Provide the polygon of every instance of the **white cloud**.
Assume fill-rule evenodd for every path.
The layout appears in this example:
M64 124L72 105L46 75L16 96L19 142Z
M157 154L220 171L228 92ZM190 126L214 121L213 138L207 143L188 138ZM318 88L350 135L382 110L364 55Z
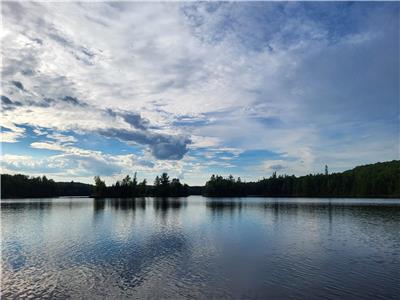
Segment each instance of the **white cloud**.
M43 149L59 151L64 151L65 149L62 145L53 143L43 142L33 142L32 144L31 142L31 147L34 148Z
M2 118L1 118L0 122L0 126L3 128L0 133L1 142L4 143L14 143L18 141L18 139L24 136L25 130L24 128L16 126L14 123L9 121Z
M372 162L381 158L377 153L386 153L382 159L393 159L396 151L393 141L396 131L386 122L397 122L398 102L398 74L397 67L398 13L392 13L390 4L358 4L343 10L340 6L294 3L2 3L3 27L2 38L3 74L2 91L7 98L3 101L2 123L10 130L2 132L3 142L16 142L26 134L21 125L33 126L35 135L45 135L56 142L35 141L31 147L61 151L66 155L83 155L82 149L70 145L79 145L79 137L65 132L97 134L146 147L148 157L135 157L134 162L149 161L156 167L190 173L193 167L200 174L199 163L205 167L222 163L215 160L215 149L231 149L235 156L246 150L265 149L295 161L284 164L288 171L302 174L321 169L321 164L339 164L343 169L354 166L348 157L359 155L356 149L372 149L359 162ZM364 129L354 138L353 124L366 123L377 143L361 139ZM319 13L351 23L342 27L319 17ZM347 124L340 135L333 134L338 124ZM206 162L187 153L205 150L200 153ZM336 141L335 149L329 149L328 139ZM175 159L180 161L162 162L158 159ZM119 158L128 166L129 157ZM96 157L91 151L85 155ZM90 167L87 160L82 166ZM271 168L273 161L265 164Z
M48 134L47 137L48 138L55 140L61 143L72 143L77 142L77 139L75 137L62 134L58 133L51 133L53 134Z
M7 132L2 131L1 134L1 142L4 143L13 143L17 142L19 138L23 136L23 131L18 132L12 131L5 131Z

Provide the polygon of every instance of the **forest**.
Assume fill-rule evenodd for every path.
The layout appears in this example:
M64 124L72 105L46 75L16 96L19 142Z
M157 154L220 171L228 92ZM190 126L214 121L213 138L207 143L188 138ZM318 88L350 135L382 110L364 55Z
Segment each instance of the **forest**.
M57 182L44 176L40 177L30 177L19 174L15 175L1 174L1 198L76 196L92 196L98 198L108 197L121 198L149 196L164 197L181 197L191 195L202 195L210 197L233 197L256 196L279 197L383 197L400 198L400 160L360 166L344 172L329 174L327 166L325 173L308 175L297 177L293 175L277 175L275 171L269 178L265 178L255 181L245 182L232 176L224 177L213 174L203 187L183 185L178 178L171 179L166 172L156 177L152 185L148 184L146 180L138 182L136 172L132 177L128 175L108 187L99 176L94 176L94 185L74 182Z
M88 196L92 194L93 185L76 182L57 182L44 176L40 177L31 177L20 174L15 175L1 174L1 198L23 198L32 197L36 198L41 197L74 196Z
M234 177L230 176L226 178L216 175L212 175L209 181L207 181L203 190L203 195L212 197L231 196L259 196L282 197L400 197L400 161L392 161L362 166L340 173L328 174L328 169L326 165L325 174L312 174L300 177L285 175L277 175L275 171L271 177L262 179L255 182L242 182L240 178L235 179Z

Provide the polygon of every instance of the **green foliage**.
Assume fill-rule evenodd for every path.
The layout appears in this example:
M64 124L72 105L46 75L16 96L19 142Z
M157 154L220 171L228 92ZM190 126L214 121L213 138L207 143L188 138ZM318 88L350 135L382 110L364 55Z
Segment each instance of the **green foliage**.
M99 176L95 176L94 179L95 183L94 194L95 197L100 197L104 194L106 190L106 186L104 180L103 182Z
M98 176L95 177L95 186L101 185L100 189L95 189L94 197L114 197L118 198L135 197L149 196L166 197L171 196L175 197L188 195L188 186L180 183L179 179L175 178L170 181L168 174L164 173L160 176L156 176L153 186L147 186L147 181L145 180L138 184L135 174L132 180L128 174L122 181L118 181L109 187L105 186Z
M92 194L92 186L87 184L73 182L55 182L51 179L47 179L46 176L38 177L28 177L28 176L19 174L15 175L1 174L1 198L15 198L36 197L40 197L69 196L88 196Z
M204 194L208 196L242 196L246 195L246 184L242 183L240 179L235 180L231 174L228 178L223 178L222 176L212 175L209 181L207 181L204 190Z
M297 196L310 197L400 197L400 161L387 162L357 167L351 170L341 173L328 174L328 166L325 167L325 174L308 175L299 177L285 175L277 176L275 171L270 178L261 180L254 182L242 183L240 179L236 180L231 176L227 178L213 175L204 187L203 194L207 196L241 196L250 195L280 197L293 197Z
M285 175L278 175L274 172L270 178L264 178L255 182L244 182L239 178L235 179L232 175L226 178L216 175L212 175L209 181L207 181L204 187L190 187L182 183L176 178L171 180L166 172L156 177L153 186L147 185L146 179L138 184L136 172L133 177L128 175L121 180L110 186L106 186L99 176L94 177L95 185L71 182L55 182L45 177L30 177L19 174L15 175L1 174L1 198L47 197L62 196L87 196L92 195L96 197L123 197L160 196L159 197L196 195L203 194L207 196L245 196L249 195L281 197L400 197L400 161L392 161L362 166L340 173L329 174L327 165L324 174L317 174L298 177Z

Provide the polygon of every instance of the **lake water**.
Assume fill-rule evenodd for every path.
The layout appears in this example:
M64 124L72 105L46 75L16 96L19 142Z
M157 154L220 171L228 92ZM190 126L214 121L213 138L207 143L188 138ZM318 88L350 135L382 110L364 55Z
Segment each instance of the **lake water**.
M197 196L185 198L120 200L116 199L96 200L89 198L71 198L3 200L1 204L1 269L1 299L30 297L41 298L130 298L143 299L166 298L176 299L187 298L208 299L212 298L281 299L400 299L400 200L376 199L228 198L209 199Z

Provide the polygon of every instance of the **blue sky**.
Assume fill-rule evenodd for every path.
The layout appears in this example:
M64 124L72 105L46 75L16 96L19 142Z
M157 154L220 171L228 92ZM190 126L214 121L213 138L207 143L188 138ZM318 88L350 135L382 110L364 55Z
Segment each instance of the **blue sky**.
M238 176L245 180L267 177L273 172L301 175L323 171L326 163L331 171L342 171L357 165L399 159L399 3L302 2L170 3L26 3L2 2L3 29L1 33L2 45L2 172L44 175L57 180L92 182L93 175L100 175L109 183L135 172L142 178L152 181L156 174L166 172L190 184L202 184L214 173Z

